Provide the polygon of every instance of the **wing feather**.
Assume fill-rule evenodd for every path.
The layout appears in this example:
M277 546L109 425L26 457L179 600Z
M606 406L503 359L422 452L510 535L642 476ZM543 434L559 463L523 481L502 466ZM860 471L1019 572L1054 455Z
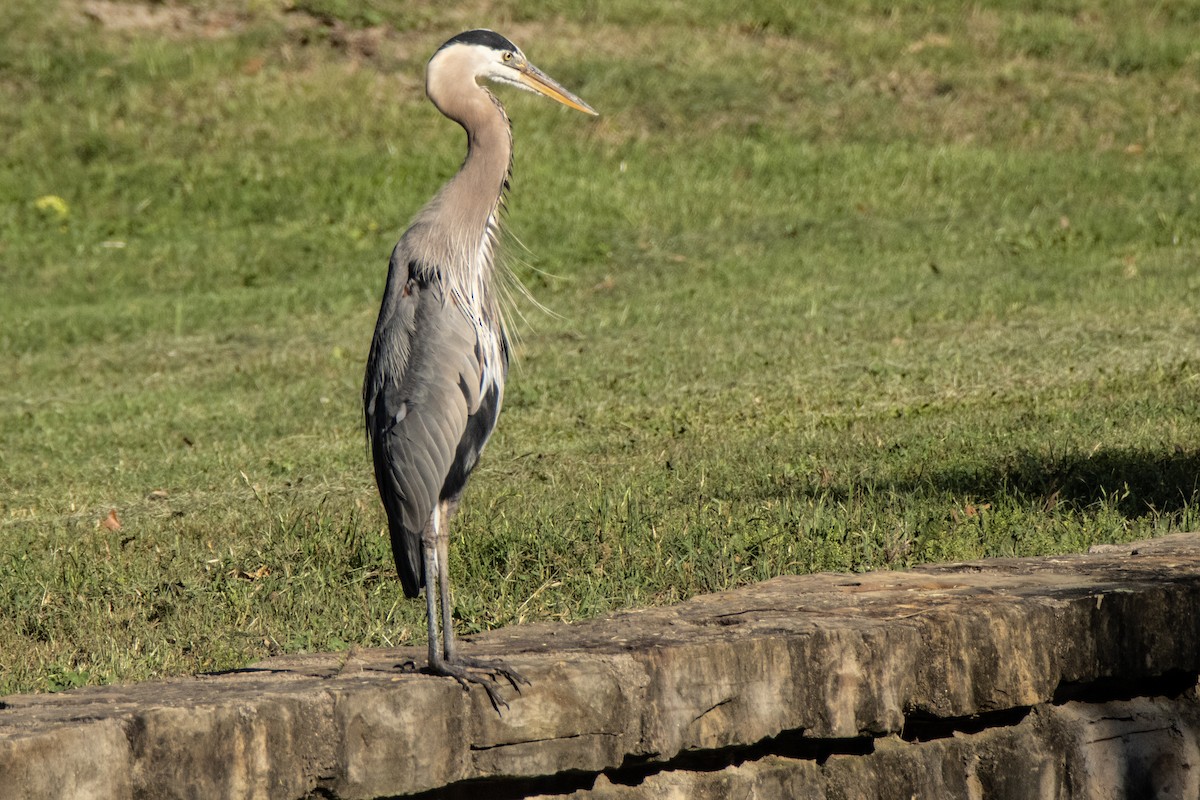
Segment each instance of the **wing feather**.
M497 369L485 363L476 325L457 305L436 272L406 259L402 241L392 256L384 299L372 344L364 387L364 408L378 486L389 521L393 552L406 596L416 596L424 583L420 537L439 499L457 499L498 417L505 363Z

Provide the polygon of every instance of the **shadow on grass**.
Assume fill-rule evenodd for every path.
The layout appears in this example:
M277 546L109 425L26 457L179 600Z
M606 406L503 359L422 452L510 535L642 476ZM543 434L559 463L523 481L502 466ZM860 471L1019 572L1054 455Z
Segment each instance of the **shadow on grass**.
M1100 449L1093 452L1054 454L1021 452L992 467L976 470L948 469L923 476L919 485L893 486L899 490L919 490L922 485L957 494L978 497L1015 497L1030 503L1040 503L1049 511L1061 506L1079 509L1103 503L1130 519L1151 515L1177 513L1200 503L1200 451L1189 452L1179 449L1171 453L1122 449Z
M1083 509L1104 505L1130 520L1157 515L1171 515L1200 507L1200 450L1190 451L1179 448L1170 453L1138 449L1107 448L1089 452L1046 453L1020 450L991 464L921 464L918 474L905 478L856 481L853 485L819 485L801 480L789 488L807 496L831 498L843 502L863 496L896 494L915 498L949 494L975 503L1006 499L1028 508L1039 508L1048 513Z

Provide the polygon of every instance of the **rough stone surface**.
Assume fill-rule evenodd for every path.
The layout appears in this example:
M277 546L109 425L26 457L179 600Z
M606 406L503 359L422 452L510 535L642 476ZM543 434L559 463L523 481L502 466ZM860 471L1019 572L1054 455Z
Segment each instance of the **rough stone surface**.
M531 625L474 636L466 646L474 655L500 654L534 681L500 716L480 691L463 692L454 681L405 672L396 665L423 655L412 648L273 659L234 673L0 700L0 798L224 798L383 797L439 790L445 796L485 796L501 785L507 796L570 793L581 798L672 797L904 797L1092 798L1200 796L1200 535L1177 535L1083 555L1040 559L1001 559L888 573L786 577L664 608L632 611L571 625Z
M4 730L0 735L0 798L102 798L131 796L132 789L129 776L131 761L127 739L119 721L112 719L89 720L82 717L67 724L52 724L29 730Z
M892 734L875 740L869 754L833 755L826 760L772 755L719 769L665 769L646 776L599 776L591 787L565 795L571 800L633 800L637 798L677 798L681 800L722 800L732 796L750 798L924 798L994 798L1006 800L1051 800L1070 797L1091 800L1127 800L1131 798L1200 798L1200 751L1197 747L1200 724L1195 693L1176 700L1146 699L1098 704L1071 703L1036 707L1015 724L970 734L957 733L929 742L910 742ZM542 795L537 800L563 799L563 794Z

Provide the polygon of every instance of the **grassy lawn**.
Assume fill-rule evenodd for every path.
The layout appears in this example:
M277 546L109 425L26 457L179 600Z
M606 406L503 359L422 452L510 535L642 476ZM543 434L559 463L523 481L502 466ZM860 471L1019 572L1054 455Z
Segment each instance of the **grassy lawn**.
M462 631L667 602L788 572L901 568L928 561L1083 551L1088 545L1200 528L1200 8L1195 2L942 2L752 3L529 0L444 6L388 0L222 0L167 3L12 0L0 41L0 694L236 667L272 653L423 642L423 604L400 596L361 427L359 387L390 250L410 217L459 166L465 137L423 98L423 65L438 44L466 27L493 26L603 114L594 121L532 96L500 90L516 126L507 254L515 274L552 313L518 302L525 319L501 424L456 520L452 567Z

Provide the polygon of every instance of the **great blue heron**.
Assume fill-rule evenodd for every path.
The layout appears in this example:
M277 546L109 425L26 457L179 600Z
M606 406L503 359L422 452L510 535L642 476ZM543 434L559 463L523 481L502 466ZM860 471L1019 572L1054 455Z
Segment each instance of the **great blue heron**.
M503 702L496 690L499 675L516 687L526 679L501 663L465 658L458 650L453 629L450 584L447 566L449 521L500 413L508 362L508 342L493 282L501 209L510 176L512 147L511 128L502 104L479 83L485 79L536 92L592 116L598 112L533 66L511 41L490 30L471 30L451 38L436 51L426 67L426 93L435 106L467 132L467 155L459 171L417 215L392 252L384 295L368 359L363 391L365 419L378 488L388 519L393 554L406 597L415 597L426 587L429 671L456 679L466 689L471 682L483 686L497 709Z

